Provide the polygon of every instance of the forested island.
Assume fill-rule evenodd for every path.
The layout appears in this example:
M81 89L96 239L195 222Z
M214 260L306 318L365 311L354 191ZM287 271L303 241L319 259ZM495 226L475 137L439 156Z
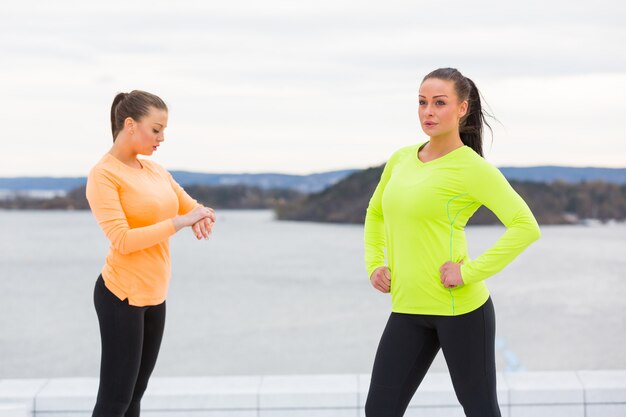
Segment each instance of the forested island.
M345 223L363 223L368 202L379 180L384 165L355 172L320 192L305 193L291 189L271 189L247 185L189 185L185 187L189 194L203 204L219 209L274 209L279 220L288 220ZM612 221L626 221L626 184L597 181L570 183L561 181L545 182L510 180L511 184L528 203L540 224L577 224L591 219L603 222ZM10 198L0 199L0 209L63 210L89 210L84 185L69 191L66 195L49 198L35 198L18 193ZM489 211L482 206L470 220L470 224L496 224L499 220Z

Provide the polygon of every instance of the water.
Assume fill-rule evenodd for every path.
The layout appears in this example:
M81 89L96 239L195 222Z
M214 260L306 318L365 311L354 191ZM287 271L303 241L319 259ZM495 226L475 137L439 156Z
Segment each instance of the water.
M187 229L172 238L173 278L168 299L166 332L155 374L162 376L248 374L370 373L375 350L390 309L389 297L372 289L365 275L362 259L362 225L334 225L275 221L269 211L219 211L218 224L210 241L197 242ZM626 369L626 316L624 298L626 291L626 225L607 226L543 226L543 238L497 276L488 279L497 312L497 362L499 370ZM0 212L0 378L29 377L97 376L99 368L99 338L97 321L92 302L93 286L109 245L89 212ZM496 226L468 227L470 254L475 257L494 242L504 229ZM432 370L445 371L445 363L439 354Z

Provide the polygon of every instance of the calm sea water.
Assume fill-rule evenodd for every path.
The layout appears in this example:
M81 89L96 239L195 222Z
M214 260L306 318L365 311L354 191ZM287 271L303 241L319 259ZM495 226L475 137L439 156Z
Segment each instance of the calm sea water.
M197 242L186 229L172 238L173 278L168 299L166 332L155 374L160 376L238 374L369 373L377 345L390 310L389 297L372 290L363 268L362 226L274 221L271 211L223 211L218 213L218 223L210 240ZM626 303L626 225L608 226L562 226L542 227L544 237L501 273L488 280L496 308L498 324L497 357L499 370L626 369ZM97 321L92 302L93 287L109 245L89 212L0 212L0 378L21 377L97 376L99 367L99 338ZM504 229L497 226L467 228L468 242L473 258L494 243ZM433 370L446 370L441 354L433 365Z

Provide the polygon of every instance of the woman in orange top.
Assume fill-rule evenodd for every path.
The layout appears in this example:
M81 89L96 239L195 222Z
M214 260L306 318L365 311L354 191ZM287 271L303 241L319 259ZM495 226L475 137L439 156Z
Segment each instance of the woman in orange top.
M138 155L152 155L163 141L168 118L167 105L158 97L149 93L135 90L129 93L120 93L114 99L111 110L113 146L91 170L88 177L86 195L93 213L110 242L110 249L94 290L94 302L99 321L102 344L100 384L93 417L135 417L140 415L140 402L157 359L163 333L165 317L165 302L170 276L169 237L184 227L191 227L197 239L208 238L215 220L213 209L201 206L185 192L165 169L152 161L137 158Z

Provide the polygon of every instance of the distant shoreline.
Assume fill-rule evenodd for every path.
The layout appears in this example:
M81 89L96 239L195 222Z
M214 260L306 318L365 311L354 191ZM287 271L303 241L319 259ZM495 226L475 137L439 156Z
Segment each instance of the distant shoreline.
M218 209L273 209L278 220L363 224L368 201L379 180L383 166L357 171L338 171L300 177L275 175L256 176L250 173L221 179L213 177L211 181L227 182L213 185L193 183L202 177L178 173L178 180L192 197L203 204ZM602 180L590 180L593 169L560 169L570 170L571 178L583 178L580 173L586 173L586 180L569 182L560 180L547 181L520 180L509 178L515 174L507 173L509 182L528 204L541 225L556 224L612 224L626 221L626 181L622 183ZM69 190L36 188L21 190L0 190L0 209L25 210L88 210L89 206L85 196L85 183ZM488 210L481 208L470 218L470 224L499 224L498 219ZM559 172L546 173L549 167L539 167L529 171L518 171L526 177L540 175L553 177ZM612 169L612 173L623 171L626 180L626 170ZM614 181L620 176L613 176Z
M173 176L182 186L195 185L209 185L213 186L240 185L255 186L266 189L276 188L291 189L307 193L320 191L356 172L362 172L369 168L362 169L347 169L323 172L304 175L273 173L205 173L171 170ZM626 168L586 167L552 166L539 166L517 167L504 166L498 168L508 180L543 182L548 183L558 181L573 183L595 181L601 181L618 184L626 184ZM16 177L0 177L0 199L3 192L24 191L55 192L66 192L86 184L86 177L22 176Z

